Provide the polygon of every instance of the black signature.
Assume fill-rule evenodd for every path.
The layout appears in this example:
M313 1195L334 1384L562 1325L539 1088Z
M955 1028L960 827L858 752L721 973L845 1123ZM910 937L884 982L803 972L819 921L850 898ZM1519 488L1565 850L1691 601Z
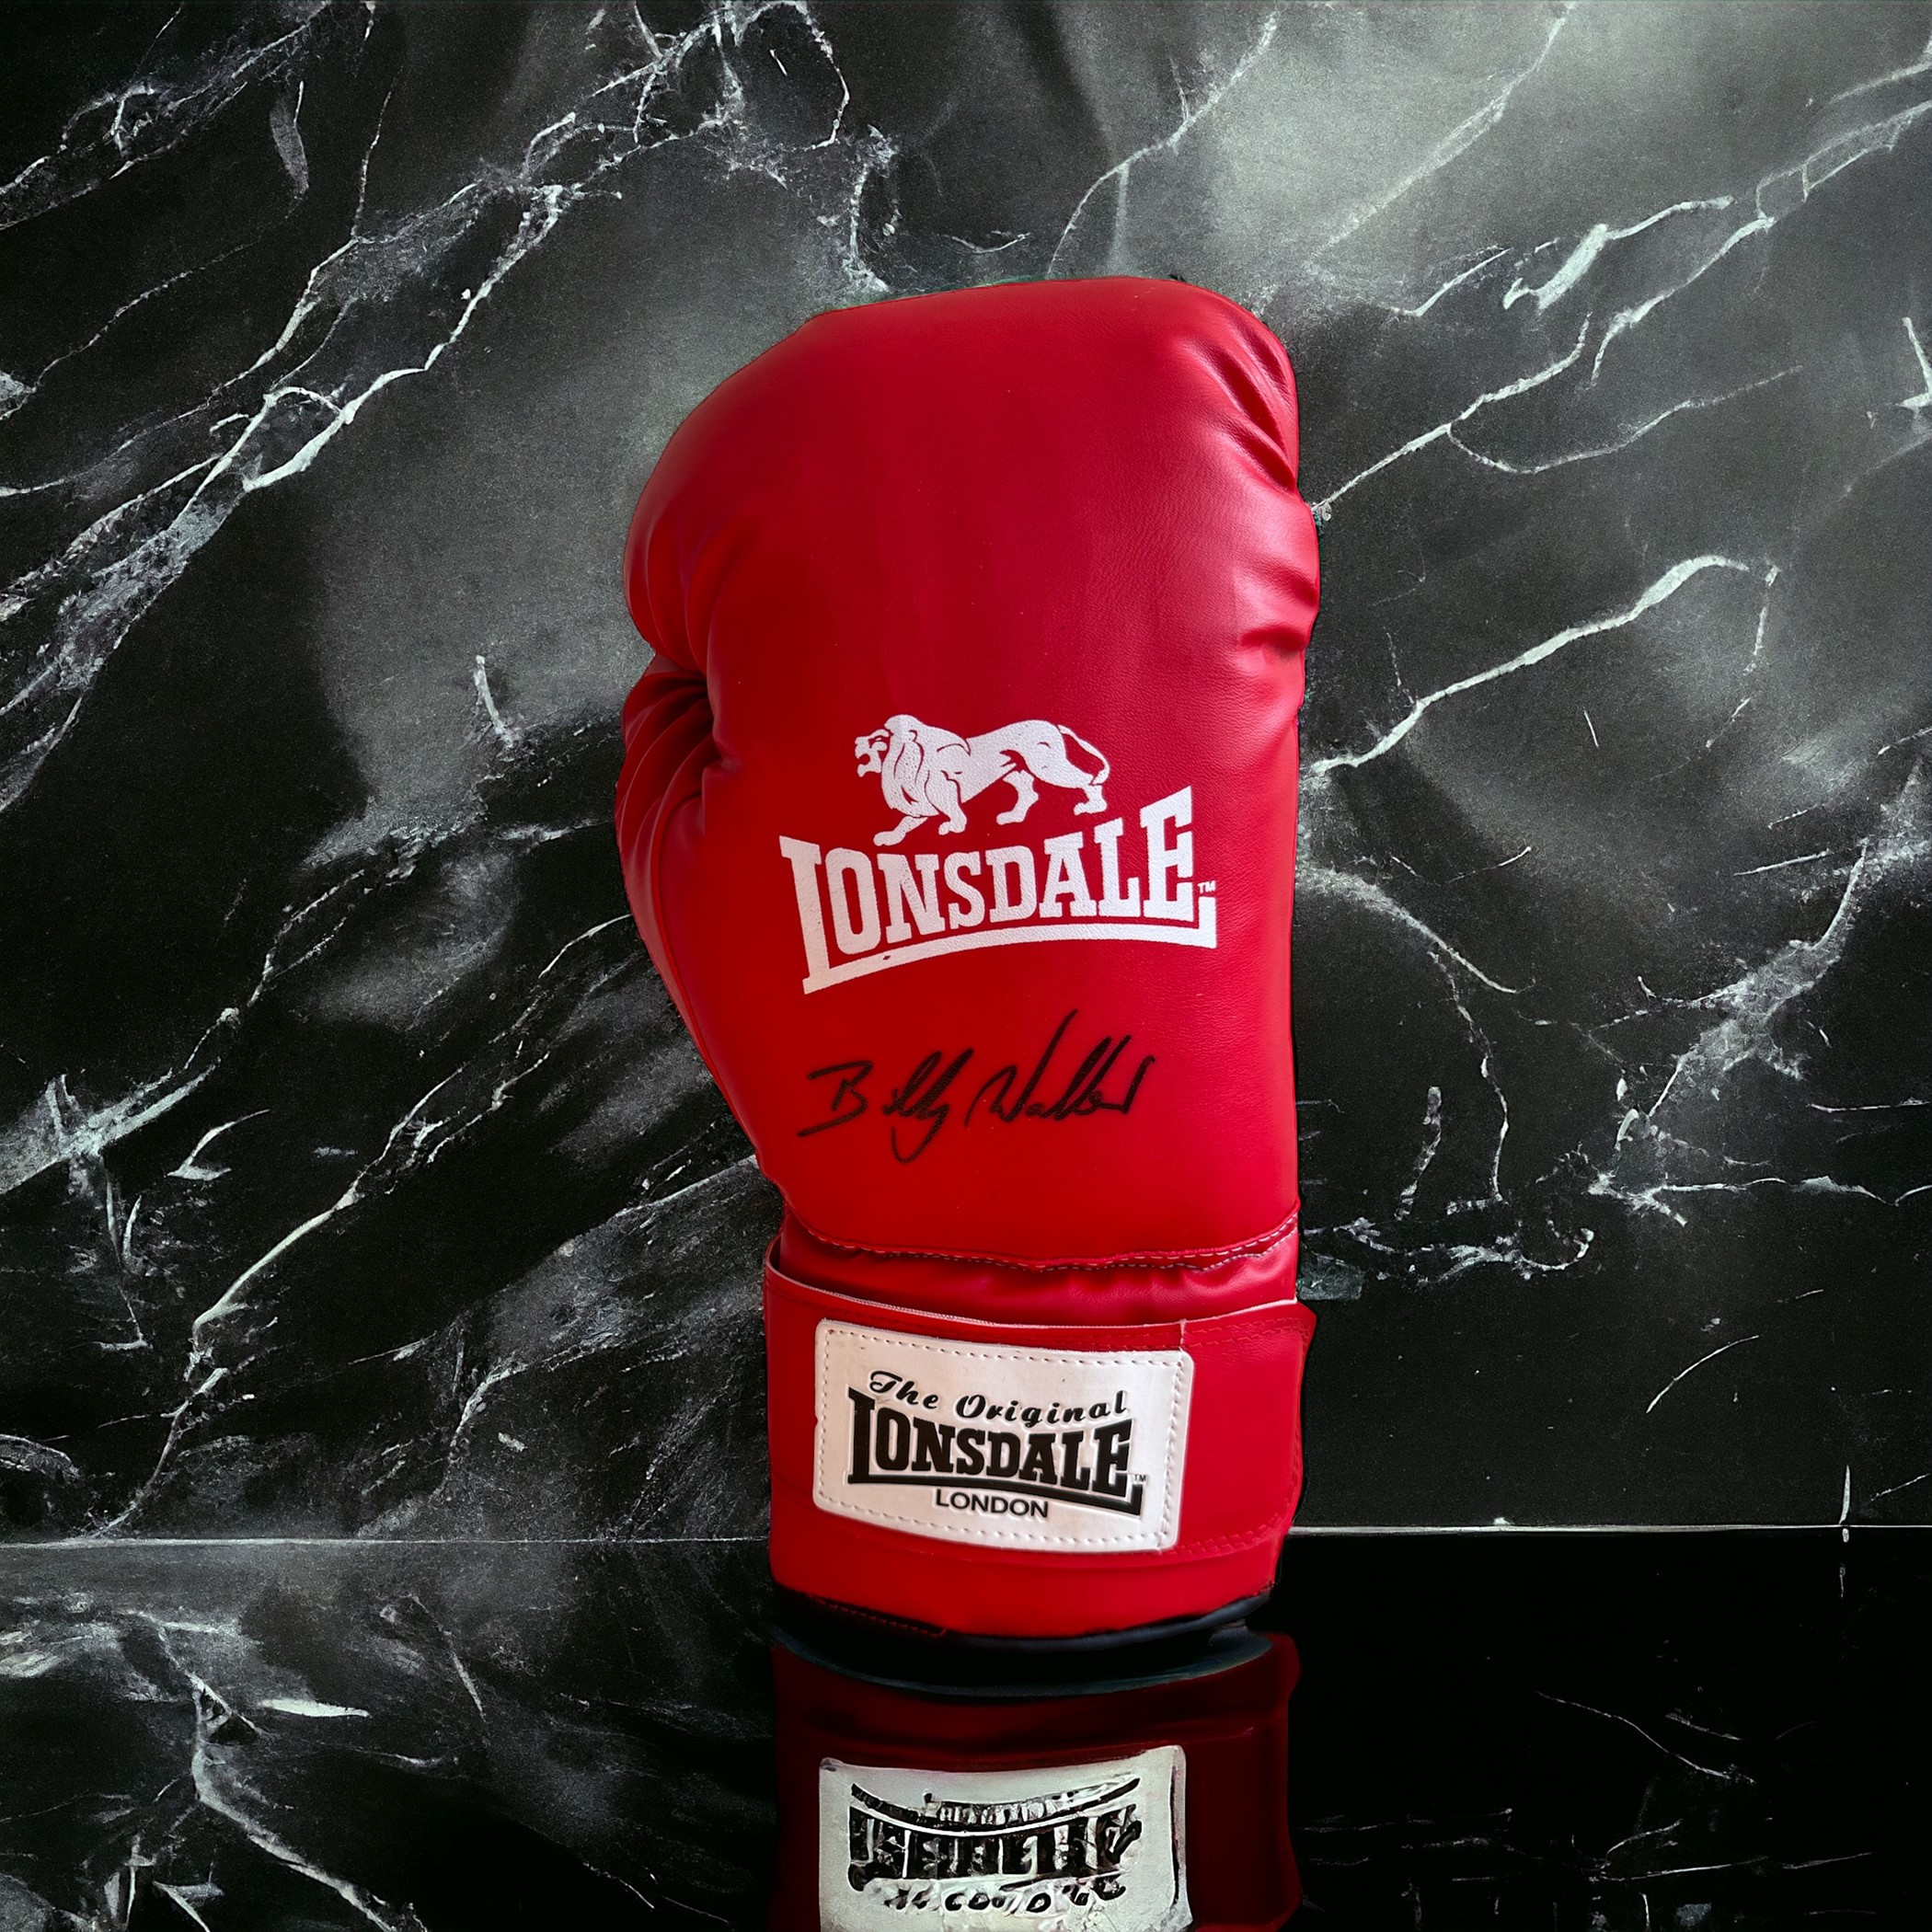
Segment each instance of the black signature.
M976 1114L1010 1125L1027 1118L1061 1122L1106 1111L1128 1114L1156 1055L1143 1055L1116 1098L1110 1098L1104 1085L1132 1041L1132 1034L1100 1036L1074 1068L1052 1098L1040 1097L1052 1064L1078 1013L1068 1010L1023 1081L1017 1061L998 1067L978 1082L960 1118L961 1129L972 1126ZM969 1046L948 1059L943 1049L927 1053L878 1107L879 1114L893 1121L889 1138L895 1159L909 1164L924 1154L952 1115L966 1088L962 1077L979 1050ZM805 1077L811 1082L834 1082L825 1089L827 1115L798 1130L801 1138L850 1123L873 1110L865 1086L876 1069L872 1059L857 1058L813 1069ZM922 1123L925 1132L908 1152L900 1143L900 1121Z

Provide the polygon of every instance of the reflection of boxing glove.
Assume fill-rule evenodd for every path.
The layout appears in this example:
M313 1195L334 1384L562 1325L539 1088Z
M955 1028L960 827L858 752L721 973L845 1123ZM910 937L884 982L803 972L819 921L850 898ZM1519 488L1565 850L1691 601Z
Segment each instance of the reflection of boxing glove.
M795 1593L949 1632L1030 1639L1220 1616L1267 1591L1299 1484L1298 1377L1313 1317L1294 1300L1297 1227L1288 964L1302 655L1317 601L1315 528L1296 491L1293 378L1278 343L1244 311L1185 284L1124 280L987 288L822 315L730 379L679 429L642 495L625 557L630 610L658 655L627 706L617 829L630 902L660 972L788 1210L766 1269L775 1576Z
M1027 1701L963 1701L845 1675L781 1644L774 1647L780 1837L771 1915L773 1932L869 1932L930 1926L937 1932L1053 1927L1055 1932L1272 1932L1300 1901L1286 1818L1286 1705L1297 1673L1294 1649L1284 1637L1260 1638L1227 1631L1192 1670L1080 1696L1068 1691Z

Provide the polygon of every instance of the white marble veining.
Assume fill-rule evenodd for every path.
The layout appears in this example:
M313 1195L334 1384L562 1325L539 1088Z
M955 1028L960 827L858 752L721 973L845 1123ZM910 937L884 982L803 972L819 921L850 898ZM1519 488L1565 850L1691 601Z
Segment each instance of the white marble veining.
M1312 1522L1836 1521L1847 1460L1854 1520L1922 1514L1928 1496L1919 1258L1932 1191L1921 977L1928 855L1926 191L1932 183L1932 22L1924 7L1207 7L875 10L765 4L436 10L331 3L140 16L98 45L52 36L0 158L0 1500L21 1530L123 1534L757 1534L763 1520L755 1267L775 1209L629 930L606 831L618 704L640 658L615 591L627 506L669 429L728 370L820 307L1018 275L1176 274L1222 289L1277 328L1295 361L1326 588L1309 672L1296 982L1310 1296L1327 1306L1308 1386Z

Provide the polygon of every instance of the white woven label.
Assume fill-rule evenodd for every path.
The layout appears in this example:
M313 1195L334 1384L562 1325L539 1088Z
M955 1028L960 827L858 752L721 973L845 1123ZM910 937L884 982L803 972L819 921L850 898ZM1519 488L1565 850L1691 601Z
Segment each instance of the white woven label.
M827 1320L817 1328L814 1501L832 1512L949 1541L1001 1547L1105 1551L1154 1551L1174 1547L1178 1535L1192 1363L1183 1351L1087 1352L944 1340Z
M968 1773L855 1765L826 1758L820 1765L819 1867L820 1932L875 1932L909 1927L936 1932L1179 1932L1190 1924L1183 1838L1185 1758L1179 1747L1162 1746L1128 1758L1087 1765Z

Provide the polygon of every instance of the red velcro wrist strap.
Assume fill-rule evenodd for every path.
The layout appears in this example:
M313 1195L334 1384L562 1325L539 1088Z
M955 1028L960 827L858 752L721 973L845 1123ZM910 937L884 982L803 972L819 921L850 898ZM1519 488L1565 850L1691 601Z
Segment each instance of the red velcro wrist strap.
M773 1491L772 1567L781 1586L857 1609L961 1632L1041 1637L1083 1634L1208 1614L1267 1590L1300 1487L1299 1382L1314 1316L1292 1300L1195 1320L1123 1326L977 1321L910 1310L807 1286L766 1262L765 1287Z

